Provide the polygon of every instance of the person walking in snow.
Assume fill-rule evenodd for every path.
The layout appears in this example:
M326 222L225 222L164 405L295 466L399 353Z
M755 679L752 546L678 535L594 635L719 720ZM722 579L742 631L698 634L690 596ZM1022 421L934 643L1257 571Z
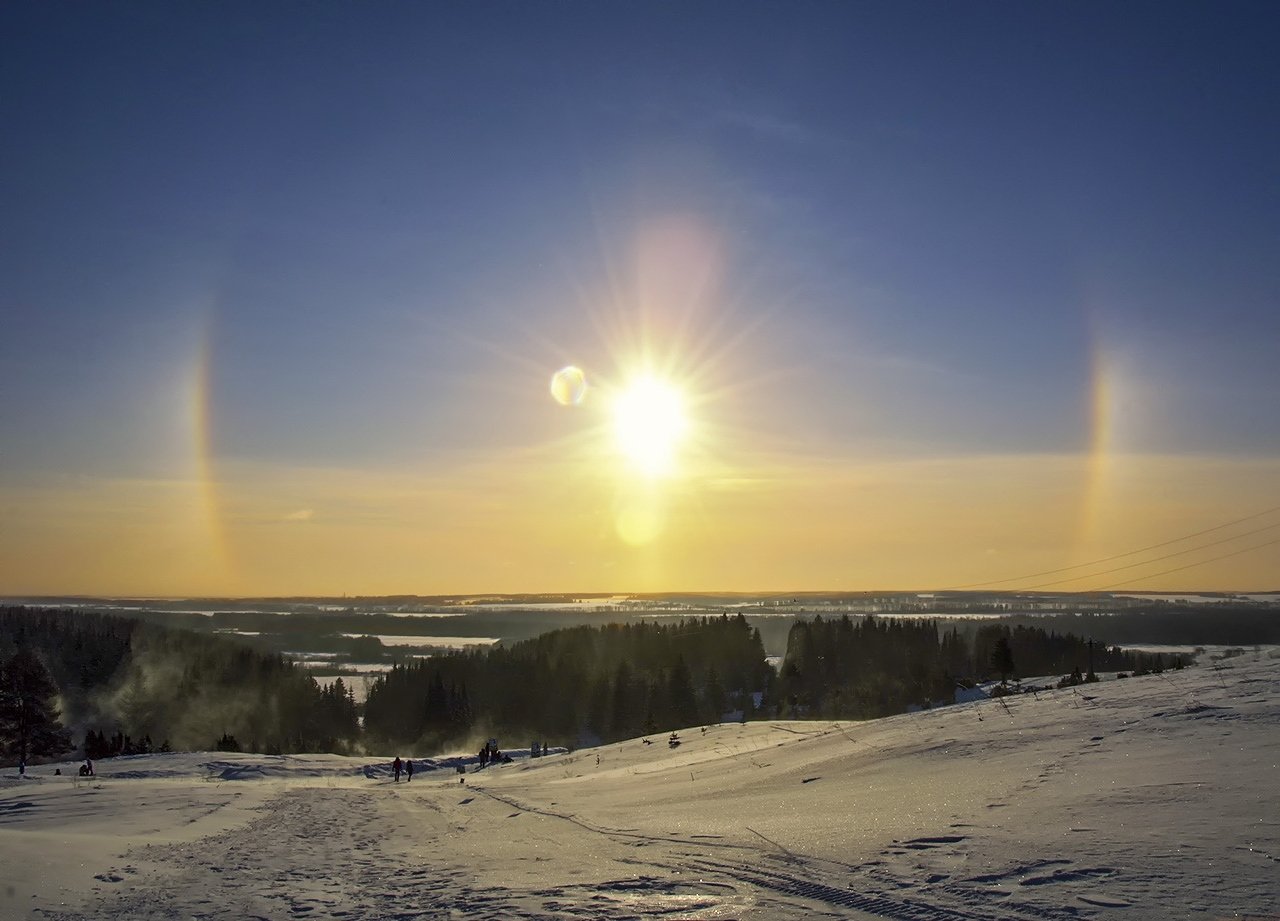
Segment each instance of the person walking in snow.
M411 782L414 772L414 768L412 758L408 758L405 763L406 775L406 782Z
M402 770L402 762L399 756L396 756L392 764L394 779L395 782L399 782Z

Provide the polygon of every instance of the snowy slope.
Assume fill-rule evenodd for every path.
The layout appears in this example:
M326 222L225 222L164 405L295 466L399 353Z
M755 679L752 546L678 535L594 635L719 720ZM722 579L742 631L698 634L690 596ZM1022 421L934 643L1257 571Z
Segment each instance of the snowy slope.
M985 701L865 723L766 722L685 730L674 749L663 736L504 765L459 779L448 761L406 783L392 783L385 762L335 756L157 755L104 761L92 783L37 767L30 778L0 777L0 918L105 919L247 918L881 918L902 919L1259 918L1280 915L1280 660L1251 655L1226 664L997 701Z

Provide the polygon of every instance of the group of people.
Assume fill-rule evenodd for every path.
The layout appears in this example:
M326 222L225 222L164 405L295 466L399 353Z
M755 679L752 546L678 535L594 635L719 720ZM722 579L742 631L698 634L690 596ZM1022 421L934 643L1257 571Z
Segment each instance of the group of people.
M512 759L507 755L503 754L497 746L496 740L491 739L480 749L478 757L478 766L482 768L490 764L501 763L510 763Z
M502 752L498 747L496 739L490 739L478 752L477 770L492 764L513 762L511 756ZM403 760L397 755L391 765L395 782L399 782L402 775L406 776L406 782L411 782L414 772L414 764L411 758ZM531 757L539 757L549 753L549 748L544 742L536 741L531 744ZM465 766L460 760L456 768L459 774L465 774Z
M79 766L78 773L80 777L90 777L95 776L93 764L91 760L86 758L83 764ZM20 777L25 778L26 774L26 763L25 759L19 759L18 768ZM61 767L54 770L55 776L62 776Z
M392 768L394 777L394 781L398 783L401 777L402 773L406 775L406 782L411 782L414 772L414 765L411 758L402 761L397 755L392 763Z

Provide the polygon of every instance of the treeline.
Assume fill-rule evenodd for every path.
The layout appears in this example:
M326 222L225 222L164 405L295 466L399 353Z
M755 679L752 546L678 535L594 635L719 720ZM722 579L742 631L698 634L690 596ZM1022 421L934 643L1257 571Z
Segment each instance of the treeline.
M1109 644L1162 644L1195 646L1212 645L1243 646L1280 644L1280 609L1274 606L1222 603L1189 605L1160 602L1111 613L1086 613L1054 616L1014 615L1002 620L1012 626L1020 625L1048 630L1065 630Z
M503 648L455 653L392 669L371 685L365 708L365 728L371 746L409 746L419 750L432 750L486 736L574 743L581 739L609 741L720 720L727 711L753 712L753 692L762 692L773 678L758 634L741 615L666 622L643 622L558 630Z
M838 619L803 621L794 623L772 703L773 715L803 718L872 718L952 699L956 687L1007 677L1068 674L1079 670L1143 672L1163 667L1163 657L1131 652L1088 641L1076 635L1001 622L951 621L943 632L935 620L865 617L851 618L846 615Z
M123 753L148 748L209 749L221 735L232 734L253 750L266 752L343 751L356 743L359 733L356 702L349 690L338 684L323 690L306 670L277 655L265 655L228 640L91 612L6 607L0 609L0 660L22 652L37 660L56 690L60 722L72 731L73 742L83 751L86 738L97 752Z
M570 745L618 740L736 717L871 718L951 699L957 686L1003 677L1068 674L1089 669L1141 673L1175 662L1115 648L1116 640L1195 643L1206 612L1161 609L1130 615L1056 617L1040 625L1018 617L999 620L931 620L862 616L794 621L790 626L780 675L767 665L761 631L742 614L569 627L503 647L458 651L397 665L373 682L362 710L341 680L323 689L303 667L227 639L94 612L0 607L0 746L10 759L69 744L99 757L170 749L240 749L265 752L393 750L419 755L474 744L489 737ZM1256 637L1271 612L1224 610L1212 638ZM1125 636L1135 622L1143 629L1139 639Z

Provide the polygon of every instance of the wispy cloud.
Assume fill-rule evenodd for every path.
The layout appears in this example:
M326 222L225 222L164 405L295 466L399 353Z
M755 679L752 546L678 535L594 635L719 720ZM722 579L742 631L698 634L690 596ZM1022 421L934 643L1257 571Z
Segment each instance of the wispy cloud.
M822 133L806 124L779 116L762 109L750 109L743 107L723 107L716 112L714 119L718 124L732 128L744 130L764 139L795 145L812 145L827 139Z

